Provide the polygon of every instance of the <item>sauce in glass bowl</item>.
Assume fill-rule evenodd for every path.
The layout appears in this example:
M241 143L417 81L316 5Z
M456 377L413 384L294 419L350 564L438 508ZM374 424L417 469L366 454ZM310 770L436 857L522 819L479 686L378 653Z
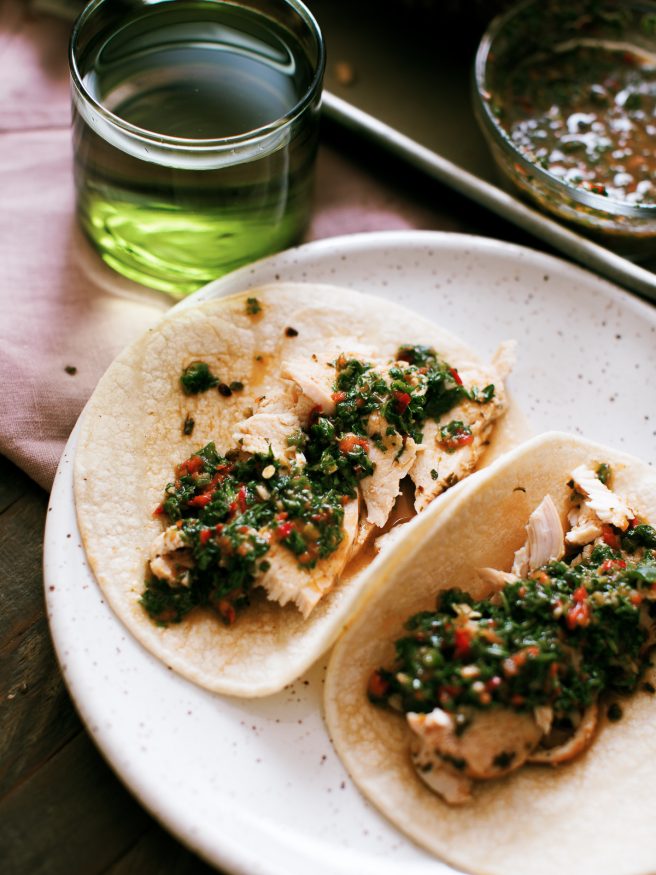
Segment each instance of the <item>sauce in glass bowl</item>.
M656 255L656 3L635 0L526 0L491 23L479 46L475 67L475 113L505 180L521 194L589 236L621 254L638 260Z
M511 70L497 96L497 116L518 148L534 162L570 185L632 204L656 204L656 62L651 58L630 50L580 42L547 56L537 54Z

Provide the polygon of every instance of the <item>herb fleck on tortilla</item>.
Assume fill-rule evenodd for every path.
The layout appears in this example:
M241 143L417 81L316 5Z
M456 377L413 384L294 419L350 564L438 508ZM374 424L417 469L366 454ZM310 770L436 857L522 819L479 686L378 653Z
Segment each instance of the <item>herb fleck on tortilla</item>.
M204 392L213 387L218 385L219 381L212 373L207 363L202 361L196 361L184 368L180 378L180 384L185 395L194 395Z
M248 315L255 315L259 314L263 310L259 301L256 297L248 297L246 303L246 311Z

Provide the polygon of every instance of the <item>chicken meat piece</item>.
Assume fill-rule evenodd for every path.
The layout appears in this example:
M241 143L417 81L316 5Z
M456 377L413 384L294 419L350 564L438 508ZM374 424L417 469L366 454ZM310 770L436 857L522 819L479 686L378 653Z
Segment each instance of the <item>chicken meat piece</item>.
M624 531L628 528L630 520L635 519L635 514L629 505L608 488L597 476L593 470L582 464L574 470L571 476L576 490L584 496L584 504L599 520L603 524L610 524Z
M456 716L437 708L427 714L410 712L406 715L409 726L416 737L413 741L413 761L426 764L432 755L434 764L439 761L455 767L462 776L471 779L482 780L500 777L520 767L538 745L543 735L543 731L531 713L519 713L510 709L498 708L487 710L468 709L463 713L465 724L456 723Z
M335 411L335 402L333 398L335 377L335 370L329 363L315 357L310 359L282 361L281 374L283 378L292 382L296 391L296 405L295 412L302 421L306 422L310 411L320 408L320 412L330 417Z
M434 792L440 796L450 805L461 805L471 800L472 779L464 775L455 766L441 758L437 751L429 745L425 744L420 736L414 735L411 747L411 757L415 770L423 782Z
M565 741L551 746L538 746L528 758L528 762L555 765L571 760L587 749L593 740L598 720L598 705L594 702L586 709L572 734L567 737ZM548 743L549 731L546 731L543 741Z
M476 573L481 581L487 586L488 593L487 597L503 589L507 583L516 582L519 578L514 574L510 572L505 572L489 567L477 569Z
M180 530L177 526L171 525L154 539L149 552L149 567L154 576L171 584L181 586L188 586L190 582L189 570L193 563L191 552L183 538Z
M602 524L596 514L585 505L571 508L568 514L568 520L570 528L565 537L567 544L574 546L584 546L593 542L603 534Z
M360 489L366 505L368 522L379 528L384 526L401 491L400 484L415 461L417 445L412 438L401 436L397 431L390 435L386 434L388 423L379 413L375 412L370 415L367 426L369 436L375 435L379 436L376 442L370 441L368 454L375 467L373 473L360 481Z
M256 583L265 589L269 600L276 601L283 606L292 601L306 619L320 599L333 588L350 557L352 545L357 532L359 511L357 498L348 502L344 507L343 536L338 548L330 555L318 561L314 568L308 569L299 566L296 555L281 544L273 544L265 556L270 568L256 579Z
M291 461L303 463L304 459L292 441L295 434L299 433L301 426L298 416L293 412L257 412L238 424L232 435L234 441L243 451L253 454L259 453L266 454L271 451L274 457L284 464L289 465Z
M527 539L525 545L516 552L511 572L521 578L525 578L529 573L563 557L564 553L564 532L558 511L550 495L547 495L530 516L526 527Z
M423 428L423 439L417 453L416 462L408 473L415 484L415 510L420 513L432 500L473 471L484 449L488 438L497 419L504 413L507 406L504 387L498 371L493 367L477 366L462 367L459 373L464 385L470 390L475 386L482 388L490 384L495 384L495 396L487 402L481 403L466 399L442 416L439 421L427 420ZM472 441L454 449L447 449L443 446L441 429L453 421L460 421L471 430Z

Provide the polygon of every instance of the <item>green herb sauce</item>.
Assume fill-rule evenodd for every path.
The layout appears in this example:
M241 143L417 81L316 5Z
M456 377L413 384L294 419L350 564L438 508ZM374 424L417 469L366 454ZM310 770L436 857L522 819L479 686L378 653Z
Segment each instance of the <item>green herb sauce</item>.
M184 568L185 582L172 584L156 577L149 577L141 602L152 618L161 623L180 621L195 606L213 606L228 623L235 619L235 610L248 602L249 592L258 575L267 571L269 562L262 559L276 542L294 554L300 567L310 569L337 549L343 538L344 503L356 495L359 481L373 473L375 465L368 452L372 443L385 451L382 435L368 435L367 424L372 413L380 413L387 422L387 433L422 440L422 426L428 418L437 419L465 398L484 404L494 396L494 386L466 391L456 371L438 358L434 350L421 346L403 346L398 353L399 365L391 368L387 379L366 362L341 356L335 364L334 411L330 416L316 408L307 427L290 435L287 442L303 452L307 464L284 469L272 454L247 457L237 451L221 456L211 442L176 468L175 478L166 487L163 501L156 512L178 526L189 557ZM182 373L181 384L186 395L201 392L215 385L226 396L244 388L242 383L221 384L204 362L195 362ZM459 436L472 433L461 422L457 422Z
M396 660L392 668L381 668L370 678L369 697L377 703L388 704L403 711L430 712L436 707L456 714L464 706L483 708L501 706L523 711L542 705L552 705L556 716L569 714L590 705L604 691L623 693L636 690L645 664L646 627L641 621L641 610L656 616L656 605L642 601L656 586L656 553L647 547L655 531L649 526L638 526L622 538L622 550L601 546L595 547L590 558L575 565L565 561L551 563L524 580L508 583L494 600L475 601L468 594L453 588L439 594L436 611L416 614L406 622L407 635L396 642Z

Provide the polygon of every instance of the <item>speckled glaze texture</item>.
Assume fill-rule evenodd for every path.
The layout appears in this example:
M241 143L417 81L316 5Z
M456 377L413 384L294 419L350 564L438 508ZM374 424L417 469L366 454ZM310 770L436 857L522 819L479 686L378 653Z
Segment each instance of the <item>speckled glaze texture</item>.
M236 700L208 693L177 676L139 646L105 604L85 560L76 525L72 478L77 429L68 443L53 490L45 543L45 587L51 629L64 675L82 717L109 762L144 805L188 846L228 872L258 875L436 875L450 870L397 833L358 795L332 748L320 714L324 661L280 694L258 701ZM351 287L405 304L457 334L488 358L502 339L518 339L518 361L508 385L536 433L553 429L571 431L631 453L653 464L656 460L656 310L603 280L552 257L493 240L429 232L390 232L329 239L301 247L242 269L203 289L179 307L276 280L323 282Z

